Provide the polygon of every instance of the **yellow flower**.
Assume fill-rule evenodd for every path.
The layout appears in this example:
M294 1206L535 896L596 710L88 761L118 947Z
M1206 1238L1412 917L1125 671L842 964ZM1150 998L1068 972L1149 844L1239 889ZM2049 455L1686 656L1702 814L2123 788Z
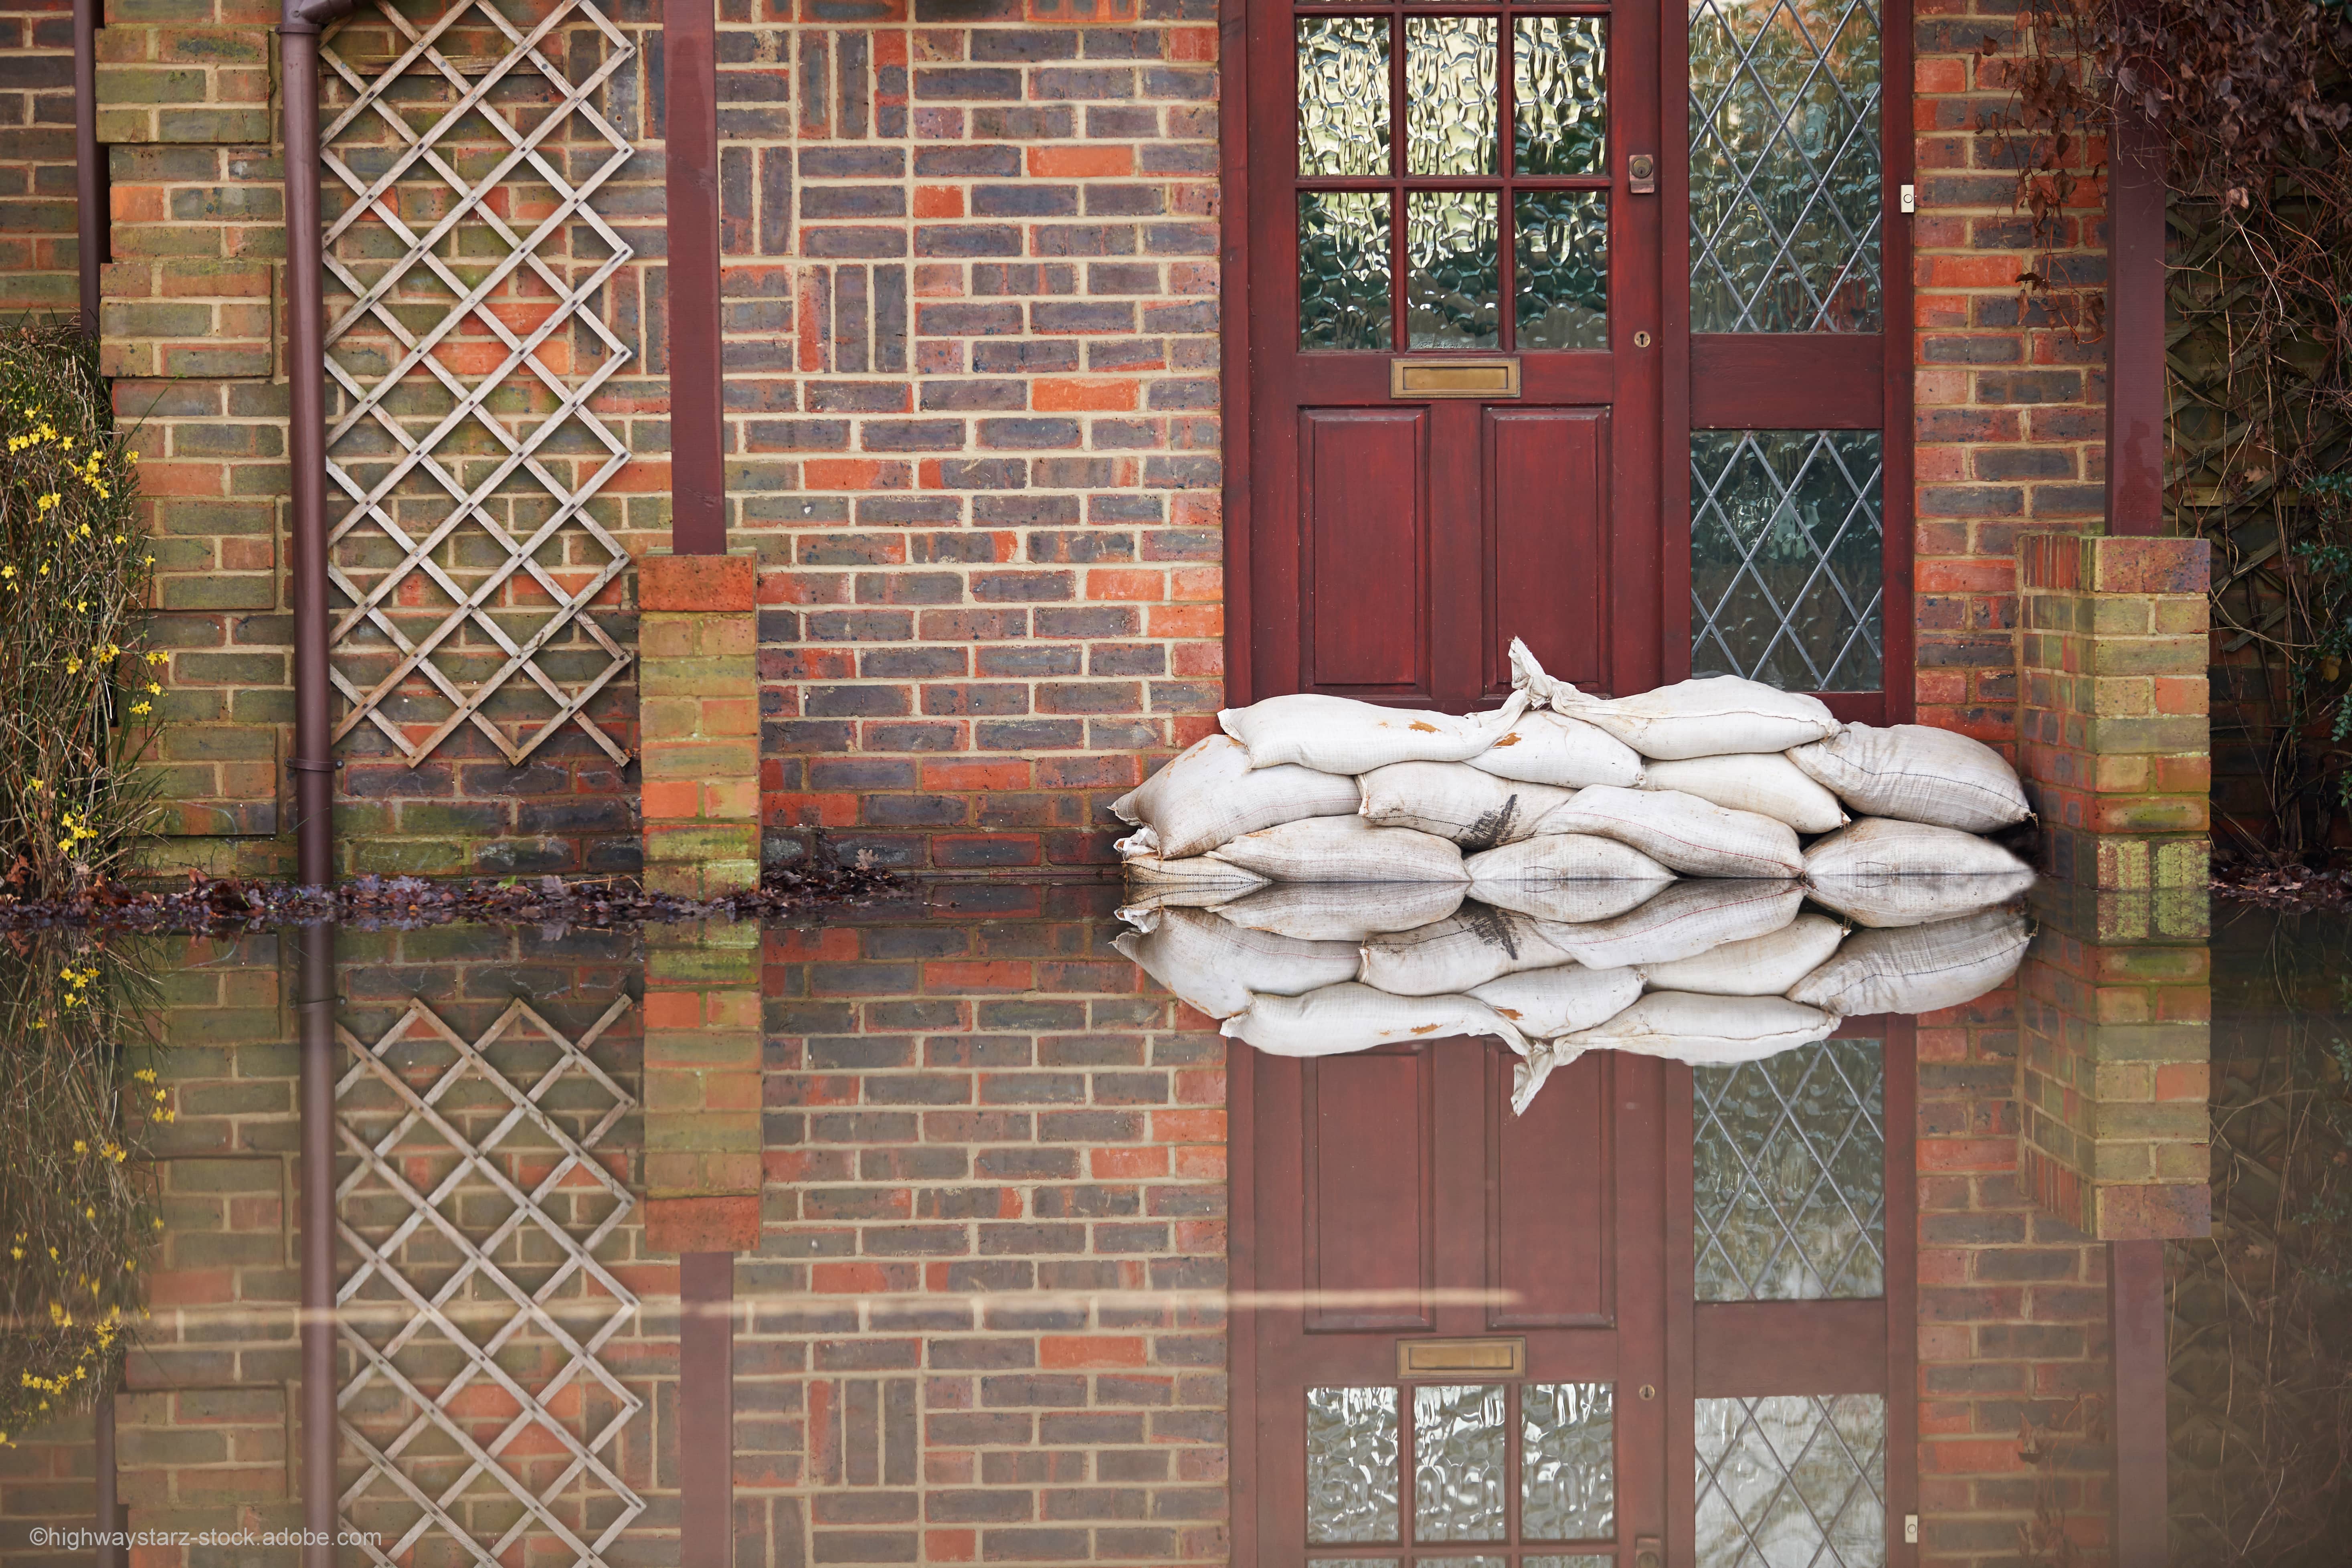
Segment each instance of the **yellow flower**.
M49 574L50 568L48 563L43 563L40 567L38 574L45 577Z
M134 464L140 461L141 455L136 449L129 451L126 455L127 460Z
M0 579L13 579L16 574L16 568L12 565L0 566Z
M43 780L37 778L30 780L30 787L37 792L43 790L46 786Z
M137 1070L131 1075L136 1080L151 1084L156 1081L157 1075L152 1068L142 1068Z
M60 503L61 494L55 492L37 498L37 512L44 514L54 509Z
M81 668L82 661L78 658L69 657L66 662L66 667L68 674L78 674Z
M86 1141L77 1139L73 1146L76 1153L85 1153L89 1151Z
M160 684L150 681L145 689L151 694L159 694L162 689Z
M149 664L159 664L164 662L167 656L160 650L154 650L147 653L144 657Z
M143 715L152 710L152 704L142 700L131 706L129 710L134 715Z

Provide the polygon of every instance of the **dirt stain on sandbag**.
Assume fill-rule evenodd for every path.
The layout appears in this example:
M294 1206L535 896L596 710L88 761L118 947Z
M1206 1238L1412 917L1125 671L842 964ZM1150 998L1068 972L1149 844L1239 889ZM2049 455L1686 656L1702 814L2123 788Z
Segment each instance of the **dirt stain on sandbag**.
M1429 724L1424 721L1416 721L1409 727L1411 731L1434 733L1439 732L1436 727Z
M1516 928L1508 917L1500 911L1486 906L1465 904L1457 916L1485 945L1499 948L1515 963L1520 956L1516 941Z
M1421 1036L1434 1032L1440 1026L1433 1024L1415 1027L1410 1032L1413 1035Z
M1455 839L1465 852L1481 851L1496 847L1507 840L1519 816L1519 797L1515 794L1506 798L1502 805L1474 818Z
M1501 749L1517 744L1521 739L1515 730L1492 743L1488 750Z

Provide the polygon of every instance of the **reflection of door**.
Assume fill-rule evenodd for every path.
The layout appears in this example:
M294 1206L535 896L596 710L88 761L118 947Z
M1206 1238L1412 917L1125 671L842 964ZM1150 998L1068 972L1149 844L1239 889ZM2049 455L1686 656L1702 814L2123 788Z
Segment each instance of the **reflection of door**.
M1309 690L1462 709L1508 690L1507 637L1523 635L1555 675L1600 689L1644 689L1659 674L1659 344L1656 11L1638 6L1610 16L1530 5L1345 5L1299 0L1253 7L1251 179L1254 531L1250 658L1255 692Z
M1249 1156L1235 1183L1235 1281L1258 1305L1235 1324L1235 1562L1268 1568L1406 1568L1445 1562L1491 1568L1725 1568L1787 1561L1853 1568L1908 1563L1911 1250L1885 1241L1911 1235L1909 1029L1897 1025L1891 1056L1875 1037L1843 1038L1738 1068L1696 1069L1600 1051L1556 1072L1523 1119L1507 1110L1511 1058L1498 1045L1462 1040L1299 1062L1234 1049L1235 1144Z

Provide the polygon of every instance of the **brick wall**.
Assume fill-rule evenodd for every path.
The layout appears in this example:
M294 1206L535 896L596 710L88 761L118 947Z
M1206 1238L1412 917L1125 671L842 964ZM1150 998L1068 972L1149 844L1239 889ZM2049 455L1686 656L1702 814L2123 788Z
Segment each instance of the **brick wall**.
M5 0L0 6L0 319L27 310L71 315L79 310L72 59L72 7L70 0Z

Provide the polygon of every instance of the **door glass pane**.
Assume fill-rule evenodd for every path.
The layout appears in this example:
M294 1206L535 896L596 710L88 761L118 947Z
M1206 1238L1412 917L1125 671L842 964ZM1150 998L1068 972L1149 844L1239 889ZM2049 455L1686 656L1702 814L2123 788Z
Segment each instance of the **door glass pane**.
M1871 0L1690 0L1690 137L1691 301L1695 331L1876 331L1881 326L1880 28Z
M1407 173L1426 175L1492 175L1497 172L1496 20L1492 17L1416 16L1406 21Z
M1876 1040L1835 1038L1759 1061L1695 1070L1696 1294L1703 1301L1876 1298L1884 1294L1885 1163L1883 1046Z
M1521 1539L1528 1541L1605 1540L1614 1535L1612 1391L1608 1384L1525 1384L1521 1394L1522 1463Z
M1382 176L1390 174L1390 27L1386 18L1333 16L1302 18L1297 25L1299 117L1299 174L1304 176Z
M1696 431L1691 436L1693 675L1736 674L1794 691L1879 690L1883 682L1883 585L1882 435L1876 431Z
M1538 16L1517 18L1514 23L1514 171L1522 175L1594 175L1606 171L1605 20L1596 17Z
M1391 306L1391 197L1387 193L1327 192L1299 195L1298 245L1300 346L1304 349L1390 349L1392 342Z
M1397 1542L1399 1511L1397 1400L1393 1387L1310 1388L1307 1393L1307 1539L1313 1542Z
M1614 1568L1616 1558L1612 1555L1532 1555L1521 1558L1523 1568Z
M1499 1541L1505 1538L1506 1398L1503 1385L1421 1385L1412 1390L1415 1468L1415 1540L1425 1542Z
M1700 1568L1779 1568L1782 1564L1807 1564L1811 1568L1882 1568L1886 1561L1883 1484L1885 1409L1881 1394L1699 1399L1695 1402L1696 1448L1696 1560Z
M1607 194L1594 191L1520 192L1515 198L1515 329L1518 349L1607 349Z
M1498 193L1489 192L1413 192L1407 195L1407 250L1409 268L1407 306L1409 348L1479 349L1499 346L1499 287Z

